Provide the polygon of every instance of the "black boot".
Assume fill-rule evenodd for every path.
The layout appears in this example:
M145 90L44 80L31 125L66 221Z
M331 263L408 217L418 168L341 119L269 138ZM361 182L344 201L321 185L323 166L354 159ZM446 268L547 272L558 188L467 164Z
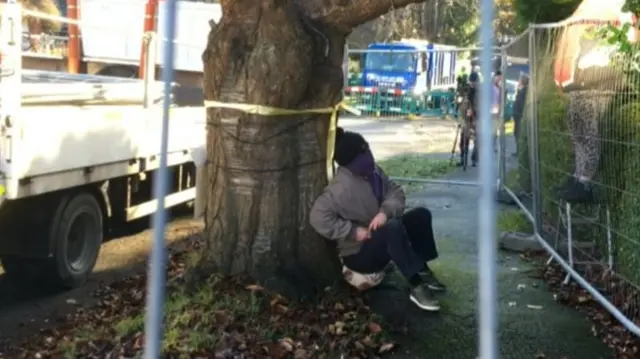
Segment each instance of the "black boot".
M594 203L594 197L592 187L589 182L583 181L579 181L577 178L573 177L568 180L566 184L557 189L557 197L569 203Z
M554 191L555 189L557 195L566 191L572 188L577 180L574 176L569 176L562 185L560 185L554 188Z
M436 278L435 274L431 270L428 266L424 266L426 267L419 273L424 283L430 290L438 292L442 292L446 291L446 286Z

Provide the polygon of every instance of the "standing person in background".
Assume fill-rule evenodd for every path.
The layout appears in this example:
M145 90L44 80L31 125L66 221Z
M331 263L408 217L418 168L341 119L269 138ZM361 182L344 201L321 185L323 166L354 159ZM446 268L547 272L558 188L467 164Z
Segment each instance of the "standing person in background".
M466 72L466 67L462 67L460 72L458 76L456 78L456 82L457 86L456 89L457 95L462 96L463 96L466 91L466 89L468 85L468 76Z
M469 75L468 82L468 86L463 100L464 114L463 112L464 119L463 126L470 130L469 133L476 130L477 100L478 100L477 87L479 84L479 77L477 72L473 72ZM462 167L464 162L464 149L465 145L469 148L470 136L464 136L465 131L464 130L459 143L460 157L461 155L460 161L457 165L458 167ZM478 153L477 148L478 144L477 140L477 136L474 136L474 146L471 155L472 166L474 167L477 165L478 157Z
M518 144L519 132L521 121L523 114L525 106L529 80L528 76L523 74L520 78L518 88L513 106L514 133L514 135L516 142L516 147ZM517 156L517 146L516 148L516 152L512 155Z
M464 116L465 107L463 106L464 98L468 88L468 76L466 72L466 67L462 67L460 72L456 79L456 107L457 117Z

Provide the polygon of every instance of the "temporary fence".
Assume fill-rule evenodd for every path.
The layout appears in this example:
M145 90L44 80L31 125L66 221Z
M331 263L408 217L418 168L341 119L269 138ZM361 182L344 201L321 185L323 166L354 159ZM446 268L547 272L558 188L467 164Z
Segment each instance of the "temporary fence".
M381 118L415 116L435 117L456 116L455 94L456 86L455 66L457 56L465 50L454 49L411 50L401 49L375 49L361 50L347 49L348 80L344 90L345 100L352 106L360 110L367 116L373 116Z
M463 68L467 69L467 76L471 70L470 65L464 65L463 60L482 49L478 47L460 48L451 47L442 49L368 49L364 50L346 49L345 63L346 77L344 92L345 101L351 106L361 111L363 116L373 117L382 119L403 118L415 119L423 118L457 119L460 114L458 110L461 99L457 78ZM519 66L514 66L512 59L517 59L511 54L504 54L500 48L493 48L492 71L502 69L506 79L503 87L507 92L503 117L510 119L518 78ZM523 60L526 67L526 58L518 57Z
M640 202L639 138L640 140L638 89L640 78L636 63L640 48L624 39L625 30L617 19L608 23L598 19L584 19L550 24L531 25L525 34L504 48L507 53L528 42L531 77L523 119L518 129L518 167L509 173L503 188L518 204L532 223L536 238L550 255L549 263L555 261L567 272L566 283L572 280L580 285L616 319L633 334L640 335L639 285L640 277L637 269L640 262L639 224ZM565 42L587 25L593 41L600 41L600 51L591 53L594 66L589 68L579 64L575 72L573 60L568 52L573 48ZM623 34L617 38L622 44L607 40L617 27ZM559 92L558 84L565 89Z
M424 182L444 185L477 186L481 189L479 214L480 234L478 241L481 254L479 264L481 295L480 321L481 325L481 357L491 359L496 357L497 332L495 326L497 300L495 270L495 207L494 198L496 187L495 161L492 143L493 126L490 113L491 101L491 81L485 81L480 91L480 114L478 131L479 155L483 164L480 168L480 181L440 181L431 179L409 178L398 178L397 181ZM153 219L153 247L149 266L147 308L145 327L145 359L157 359L161 356L163 324L163 306L165 283L165 246L164 229L166 222L166 211L157 210ZM158 208L164 208L164 203L168 178L166 158L167 148L167 133L170 99L166 98L163 105L163 110L160 167L156 176L154 193L158 200ZM425 105L425 103L444 103L448 109L451 105L453 96L448 94L449 89L441 86L455 79L450 78L434 81L429 91L443 91L439 96L447 100L433 100L435 92L422 98L416 106L418 114L429 114L428 109L438 105ZM169 93L174 73L174 41L168 41L164 50L162 63L167 70L163 72L165 93ZM166 28L164 33L167 39L174 39L176 5L174 0L168 0L166 8ZM484 1L483 6L487 9L484 13L482 39L483 43L491 43L491 18L493 14L491 1ZM477 49L482 52L482 71L487 79L491 77L494 48ZM55 17L56 21L64 21L81 26L91 26L91 24ZM12 15L14 19L20 15L10 12L6 6L4 16ZM9 0L8 6L20 7L13 0ZM43 14L31 13L32 16L52 17ZM3 67L12 62L3 60ZM20 59L20 54L14 54L16 58Z
M636 291L639 278L636 270L640 248L637 243L640 181L638 141L640 128L634 121L639 112L633 85L637 82L629 59L622 56L619 60L623 71L607 77L612 87L579 95L558 95L553 78L553 66L556 59L557 40L568 29L569 23L530 26L529 30L499 51L503 73L508 72L509 57L526 57L531 68L527 104L517 131L519 164L515 182L506 170L506 155L504 120L508 113L502 113L499 187L516 201L534 225L535 237L551 255L566 271L625 326L635 334L640 334L640 328L633 322L638 316ZM479 169L479 182L444 181L410 178L397 178L402 181L431 183L447 185L472 185L481 188L478 213L479 285L480 292L479 317L479 356L484 359L497 359L497 309L495 223L496 166L492 144L491 81L484 81L480 90L479 129L480 158L483 164ZM427 83L425 93L386 83L384 79L370 89L353 82L344 94L352 106L375 114L422 115L432 116L453 113L455 95L450 92L455 80L450 77ZM165 245L164 237L165 211L158 210L154 217L154 243L150 266L145 346L145 358L154 359L160 357L163 309ZM570 177L573 161L582 177L591 179L590 184L598 199L578 205L555 198L553 187ZM159 208L163 208L167 182L166 149L170 99L164 101L161 166L158 172L155 191ZM480 43L492 43L493 2L489 0L482 0ZM168 41L163 55L165 91L169 92L174 73L174 41ZM173 40L175 31L176 0L168 0L166 8L165 37ZM490 77L495 50L489 47L481 49L481 72L486 80ZM581 122L564 123L567 106L572 110L588 108L594 112L581 113ZM577 218L590 226L574 227ZM8 0L8 6L18 6L14 0ZM408 52L412 59L418 53ZM507 88L508 78L502 88Z

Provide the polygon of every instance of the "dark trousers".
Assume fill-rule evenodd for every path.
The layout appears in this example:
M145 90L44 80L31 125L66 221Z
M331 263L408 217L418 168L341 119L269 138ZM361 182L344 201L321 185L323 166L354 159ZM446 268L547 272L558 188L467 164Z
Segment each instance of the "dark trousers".
M469 131L464 131L464 129L461 129L461 133L460 138L459 147L461 162L464 158L464 150L465 146L471 153L471 158L472 162L476 162L478 158L478 143L477 136L471 136ZM470 148L471 144L471 137L473 137L473 148ZM464 134L467 132L467 135Z
M381 272L391 260L404 276L408 279L424 269L427 262L436 259L438 255L433 232L431 212L425 208L416 208L407 212L400 218L391 220L374 232L369 240L365 241L357 254L343 257L343 263L352 270L363 274Z
M516 150L518 145L519 139L519 134L521 119L522 115L517 115L513 117L514 125L513 133L516 143Z

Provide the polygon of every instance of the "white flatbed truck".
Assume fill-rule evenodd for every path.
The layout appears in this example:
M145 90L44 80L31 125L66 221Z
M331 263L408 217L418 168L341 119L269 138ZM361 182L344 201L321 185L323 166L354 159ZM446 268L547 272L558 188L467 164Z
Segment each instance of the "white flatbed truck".
M152 195L152 182L159 163L162 115L159 104L147 108L143 106L143 85L141 80L35 71L23 71L21 104L14 116L6 116L0 126L0 257L5 273L19 278L33 280L43 279L63 287L74 287L84 282L93 269L104 234L112 227L154 213L158 206ZM203 107L173 107L171 112L167 161L172 178L172 186L166 199L166 208L195 200L195 168L191 153L193 148L203 148L205 139L204 112ZM157 103L164 97L158 84L151 95Z
M105 234L113 227L157 212L157 202L153 197L154 172L159 168L162 122L162 100L167 96L160 81L85 75L22 69L21 60L20 30L10 26L0 26L0 50L3 56L0 70L0 262L7 275L24 280L34 281L69 288L81 285L92 272ZM174 106L171 110L167 159L171 180L165 202L165 209L195 200L195 168L192 151L202 151L205 141L205 113L201 98L196 98L193 106ZM13 22L11 13L4 13L1 24L20 24L19 20Z

